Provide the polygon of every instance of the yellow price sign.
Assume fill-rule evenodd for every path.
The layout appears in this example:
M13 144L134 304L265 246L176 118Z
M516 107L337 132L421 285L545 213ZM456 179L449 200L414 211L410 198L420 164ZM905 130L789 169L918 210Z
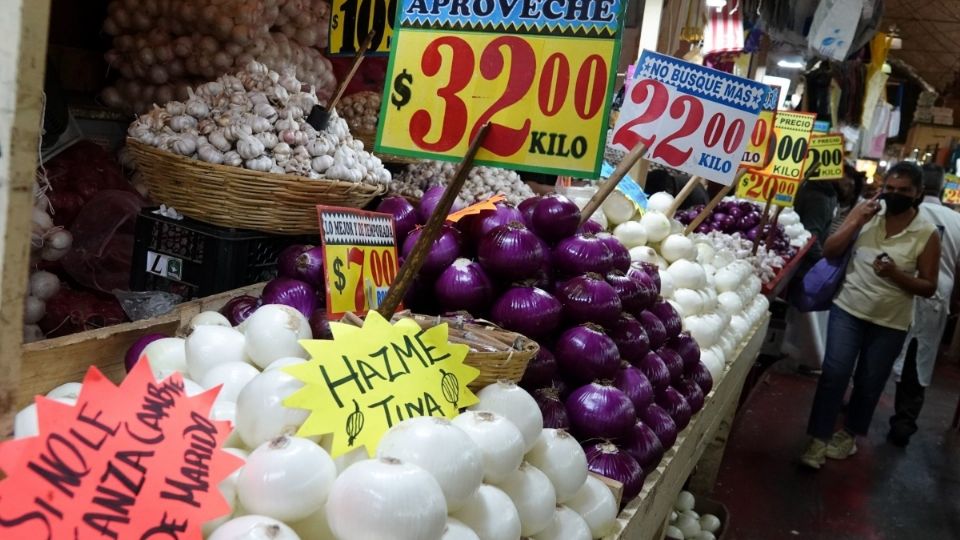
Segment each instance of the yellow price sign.
M809 171L814 171L808 180L835 180L843 177L844 153L843 154L844 140L842 135L828 135L824 136L813 136L810 141L807 160L804 168Z
M285 406L310 410L310 415L297 433L301 436L334 434L331 455L335 458L354 449L365 447L369 455L373 456L384 433L391 427L410 417L431 416L454 418L461 408L476 404L479 400L466 386L479 375L479 370L463 363L469 346L448 343L448 327L446 323L424 330L409 318L392 324L376 312L370 312L361 328L341 323L331 323L332 340L305 340L300 343L312 357L308 362L286 368L288 372L302 381L306 386L283 401Z
M393 26L398 0L332 0L331 5L328 52L332 56L352 56L357 52L367 35L372 31L374 35L366 54L385 53L389 52L393 33Z
M773 158L770 164L759 173L765 176L771 176L796 180L800 180L803 176L810 142L810 138L816 116L816 114L787 111L781 111L776 114L773 125Z
M395 227L392 216L346 208L318 206L321 228L321 238L323 249L327 312L330 318L338 319L348 312L361 314L380 306L398 272L398 259L396 246Z
M763 101L762 108L749 138L741 160L741 166L748 168L758 168L767 163L773 131L773 127L779 101L780 87L776 86L767 86Z
M945 204L954 205L960 205L960 178L951 174L947 174L941 201Z
M795 197L801 181L764 175L754 172L746 172L739 180L737 184L736 197L765 203L770 196L772 190L777 190L771 203L780 206L789 207L793 206Z

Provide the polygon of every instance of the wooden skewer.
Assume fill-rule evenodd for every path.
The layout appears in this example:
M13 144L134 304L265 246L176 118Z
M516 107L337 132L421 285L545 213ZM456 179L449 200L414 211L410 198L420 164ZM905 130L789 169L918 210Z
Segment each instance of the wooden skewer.
M754 255L757 253L762 233L769 220L769 210L773 200L778 192L779 182L777 178L768 196L763 210L758 232L754 239L751 253Z
M765 239L765 245L769 246L773 240L775 228L778 222L780 214L784 207L778 205L774 212L774 214L770 221L771 226Z
M369 48L375 35L375 31L371 31L365 38L357 52L350 70L346 76L341 82L333 98L329 103L327 107L328 111L333 111L338 104L344 93L348 85L352 80L364 58L364 54Z
M489 131L490 126L488 122L481 127L460 164L433 213L427 221L422 232L410 254L405 260L378 311L382 316L388 320L392 317L423 264L428 253L435 240L439 235L442 226L473 165L474 159Z
M689 234L695 230L713 211L719 203L733 188L734 184L732 182L731 184L723 187L700 212L697 216L685 229L683 234Z
M635 146L623 159L608 179L598 190L588 202L581 212L581 224L585 223L602 204L611 193L633 165L639 160L646 149L645 145L641 143Z
M687 183L676 196L674 201L666 213L667 218L672 218L675 213L692 192L700 181L702 177L694 176L689 179Z

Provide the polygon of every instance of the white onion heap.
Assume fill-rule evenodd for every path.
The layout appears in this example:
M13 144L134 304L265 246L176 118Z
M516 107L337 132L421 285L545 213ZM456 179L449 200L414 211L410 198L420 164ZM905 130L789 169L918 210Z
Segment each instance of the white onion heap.
M499 194L505 195L507 202L516 205L535 194L521 179L515 171L491 167L477 166L470 171L459 196L467 205L478 202ZM453 176L456 167L454 163L434 161L422 161L408 166L405 170L396 176L390 185L391 193L418 198L433 184L444 183Z

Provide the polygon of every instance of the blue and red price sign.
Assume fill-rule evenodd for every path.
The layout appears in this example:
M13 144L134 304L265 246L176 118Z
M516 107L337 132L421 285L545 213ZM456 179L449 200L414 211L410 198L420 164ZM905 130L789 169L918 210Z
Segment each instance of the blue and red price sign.
M623 106L614 130L613 145L626 152L641 142L647 147L646 156L649 160L727 185L733 182L743 154L769 90L766 85L653 52L644 50L638 62L637 73L627 90Z

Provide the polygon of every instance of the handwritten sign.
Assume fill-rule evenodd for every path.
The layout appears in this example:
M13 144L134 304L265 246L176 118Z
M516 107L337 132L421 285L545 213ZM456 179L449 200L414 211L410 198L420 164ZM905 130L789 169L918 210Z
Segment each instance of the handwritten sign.
M627 152L642 142L647 148L646 159L727 185L734 181L739 162L729 156L741 156L756 122L768 91L763 84L646 50L639 57L636 77L627 89L623 106L613 133L612 146Z
M211 421L207 416L219 389L191 397L186 396L182 377L177 373L159 382L154 379L147 361L142 357L119 387L110 382L96 367L89 368L76 404L72 406L40 396L36 400L40 428L37 436L4 442L0 447L0 466L7 477L0 482L0 539L95 539L200 540L202 523L225 515L231 510L217 485L242 464L241 459L220 450L230 431L228 422Z
M826 135L822 136L813 136L810 140L808 154L804 168L815 172L810 176L809 180L835 180L843 177L844 153L844 140L842 135Z
M400 0L375 148L384 153L453 161L461 159L480 127L489 122L492 126L477 156L476 163L538 172L595 178L599 171L615 80L625 2L621 0L560 0L548 2L425 2L421 0Z
M796 180L763 175L755 172L746 172L737 183L736 197L765 203L770 195L771 190L777 189L771 204L788 207L793 206L796 195L800 182Z
M768 162L774 121L779 101L780 87L776 86L766 86L765 92L760 113L749 138L741 160L741 166L748 168L761 168Z
M380 306L399 270L394 219L389 214L375 213L346 208L318 205L323 252L327 311L330 318L338 319L348 312L361 314Z
M773 123L774 151L773 158L770 164L760 172L761 175L796 180L800 180L803 176L810 140L811 133L816 115L812 113L804 113L788 111L779 111Z
M367 51L368 55L389 53L397 4L395 0L332 0L331 7L328 50L331 56L353 56L359 50L362 43L370 32L375 32L371 44Z
M447 343L448 328L445 323L423 331L410 319L391 324L376 312L370 312L361 328L341 323L331 323L333 340L305 340L300 343L312 355L309 362L287 368L288 372L304 382L305 387L285 400L284 405L311 410L310 415L299 431L300 436L333 434L332 456L336 457L356 448L365 447L369 455L374 455L380 439L389 428L407 418L422 416L455 417L461 409L479 401L466 385L479 375L479 370L462 363L468 351L467 345Z
M942 196L942 200L944 204L953 205L960 205L960 179L956 175L948 174L947 173Z

